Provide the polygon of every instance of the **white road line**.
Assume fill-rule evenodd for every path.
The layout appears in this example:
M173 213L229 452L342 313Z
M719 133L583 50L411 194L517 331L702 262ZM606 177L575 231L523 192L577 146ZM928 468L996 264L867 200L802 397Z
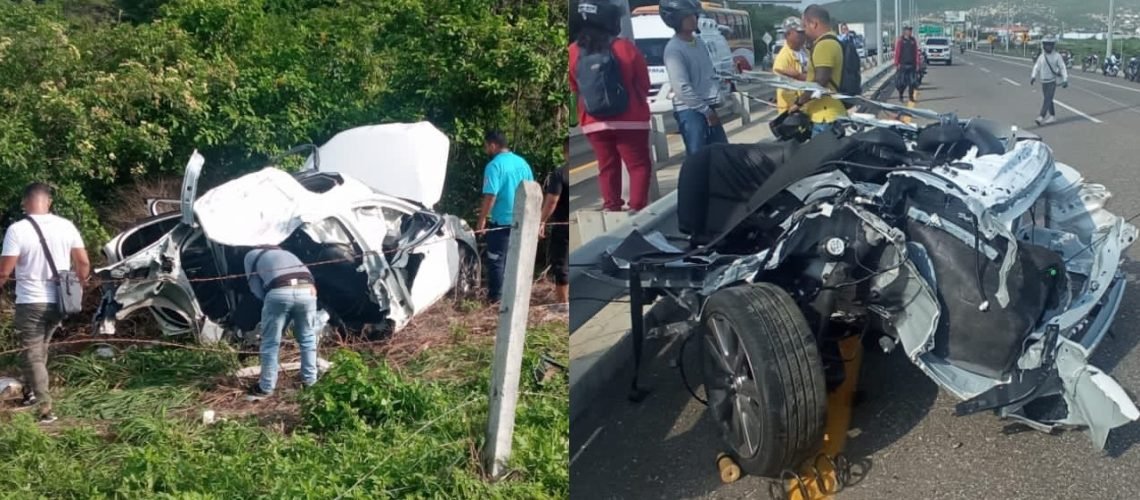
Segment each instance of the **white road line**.
M1070 106L1059 100L1054 100L1054 103L1095 123L1103 123L1102 121L1076 109Z
M601 432L603 427L598 427L591 435L587 440L579 449L574 455L570 461L570 465L574 465L573 464L597 436Z
M979 67L980 70L987 73L990 73L990 70L984 67Z
M1076 89L1105 100L1111 103L1122 107L1123 110L1135 113L1140 114L1140 111L1135 104L1131 105L1125 103L1099 93L1080 87L1073 87Z
M976 65L973 62L967 61L966 64L972 66Z
M1003 77L1002 80L1016 86L1020 87L1022 85L1021 84L1011 79Z
M1125 86L1090 78L1079 76L1072 71L1068 71L1070 78L1099 84L1122 90L1133 92L1140 93L1140 88L1131 87ZM1027 68L1032 68L1032 64L1026 64L1009 60L999 59L999 57L1008 57L1006 56L992 56L977 54L980 57L987 58L996 61Z

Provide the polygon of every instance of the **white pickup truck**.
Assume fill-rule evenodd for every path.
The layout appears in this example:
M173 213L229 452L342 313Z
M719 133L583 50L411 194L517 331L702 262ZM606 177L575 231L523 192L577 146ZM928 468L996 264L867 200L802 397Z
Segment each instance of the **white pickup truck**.
M940 61L945 62L946 65L952 65L952 60L953 46L949 38L945 37L931 37L926 39L923 45L923 50L929 62Z

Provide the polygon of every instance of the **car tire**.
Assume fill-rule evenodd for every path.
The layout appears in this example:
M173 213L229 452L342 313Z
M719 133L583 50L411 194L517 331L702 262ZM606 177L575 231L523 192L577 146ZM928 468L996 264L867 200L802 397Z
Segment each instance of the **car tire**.
M456 280L456 284L453 291L457 299L463 299L474 298L481 287L480 260L477 252L461 242L458 246L459 250L459 268Z
M824 429L827 405L825 382L821 359L811 328L794 301L785 291L772 284L758 283L719 290L709 298L700 328L702 366L708 403L708 414L713 419L730 454L747 474L777 479L785 468L796 468L819 449Z

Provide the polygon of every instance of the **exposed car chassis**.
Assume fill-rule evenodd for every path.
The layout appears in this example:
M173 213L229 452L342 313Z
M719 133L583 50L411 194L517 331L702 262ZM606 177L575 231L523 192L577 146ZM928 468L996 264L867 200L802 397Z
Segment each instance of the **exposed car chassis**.
M900 345L908 359L959 400L957 416L988 410L1045 432L1064 427L1087 427L1094 446L1103 449L1110 430L1140 417L1135 404L1115 381L1087 361L1109 331L1126 285L1120 264L1138 229L1104 208L1110 195L1104 186L1085 182L1075 169L1055 160L1051 149L1036 137L1013 130L1007 135L992 123L866 101L880 109L938 120L926 128L858 113L841 122L841 133L826 133L801 144L718 145L686 159L679 181L678 223L690 246L682 249L662 233L633 233L599 262L605 279L629 285L635 364L646 334L673 333L699 336L709 409L734 457L748 473L771 477L812 454L821 434L825 388L843 380L837 341L852 335L873 335L886 352ZM1060 416L1028 408L1028 403L1052 397L1062 400L1067 411ZM633 378L634 399L643 396ZM644 307L663 297L646 316Z

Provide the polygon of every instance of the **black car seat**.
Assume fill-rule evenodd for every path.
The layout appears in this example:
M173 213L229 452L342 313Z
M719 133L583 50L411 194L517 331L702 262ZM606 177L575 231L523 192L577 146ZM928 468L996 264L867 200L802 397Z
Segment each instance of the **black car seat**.
M732 228L726 225L734 213L743 209L744 204L759 187L785 162L787 157L797 144L793 142L775 143L766 142L755 144L713 144L686 158L683 163L678 178L677 212L679 231L690 236L693 243L699 244L710 239L719 233Z

